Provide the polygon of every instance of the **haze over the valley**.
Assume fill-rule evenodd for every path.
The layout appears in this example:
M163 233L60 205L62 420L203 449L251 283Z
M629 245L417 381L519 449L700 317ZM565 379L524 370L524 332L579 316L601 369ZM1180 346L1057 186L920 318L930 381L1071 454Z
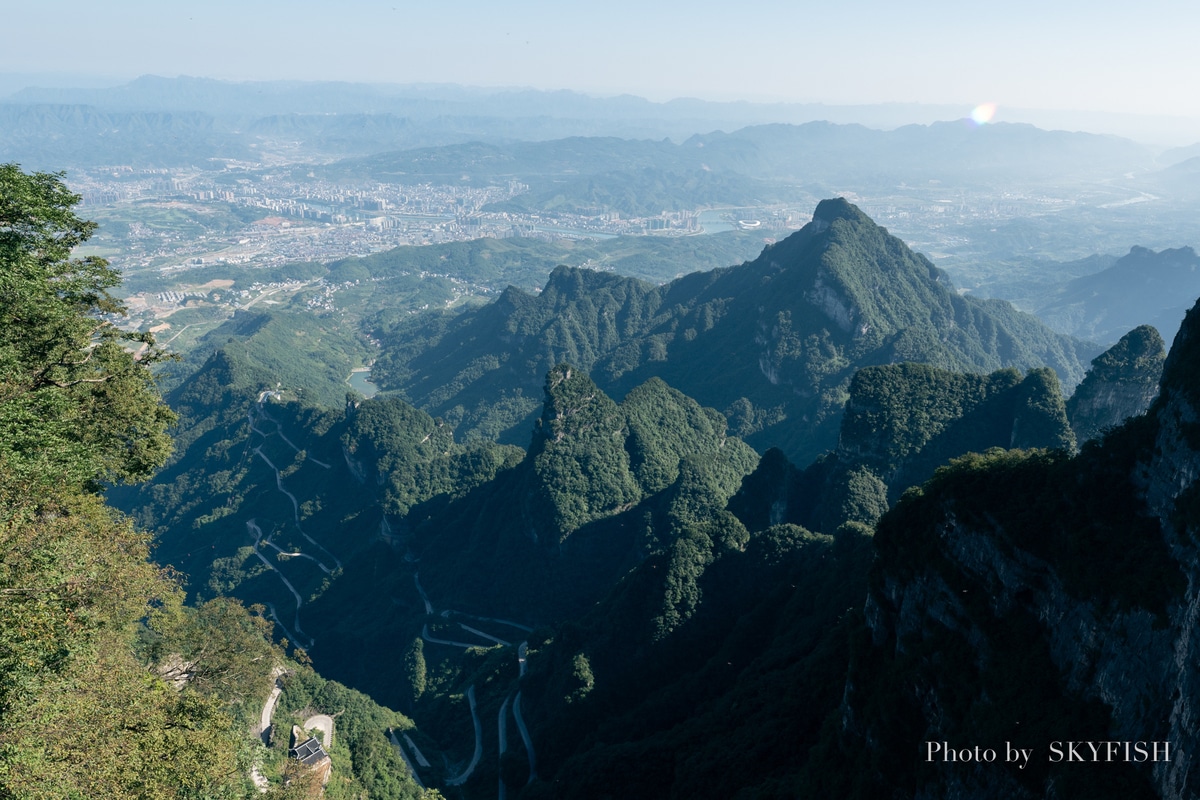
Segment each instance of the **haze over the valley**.
M1194 57L1194 31L1200 28L1200 12L1192 5L1160 0L1129 6L1058 1L963 4L934 0L902 4L760 3L745 9L710 1L643 4L625 0L576 8L531 0L496 5L475 0L446 7L393 0L360 0L334 5L311 2L168 4L129 1L99 5L73 0L18 5L6 11L7 44L0 56L0 95L28 85L78 85L123 82L143 74L204 76L237 81L289 80L411 84L426 83L580 91L600 95L634 94L660 102L683 96L710 100L850 105L912 103L957 108L961 117L981 103L997 103L997 119L1123 133L1158 144L1187 144L1200 139L1199 61ZM1144 115L1154 119L1136 121L1110 115Z

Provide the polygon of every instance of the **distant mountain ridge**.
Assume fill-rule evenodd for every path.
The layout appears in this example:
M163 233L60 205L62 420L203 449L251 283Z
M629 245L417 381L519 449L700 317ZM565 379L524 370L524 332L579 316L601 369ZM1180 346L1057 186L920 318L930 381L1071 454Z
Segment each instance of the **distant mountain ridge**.
M928 185L931 180L960 183L1031 181L1037 183L1110 175L1116 170L1147 169L1153 164L1152 151L1131 141L1109 136L1041 130L1032 126L1006 123L975 128L961 121L913 125L885 131L858 125L813 121L797 125L776 123L747 126L728 133L718 131L693 135L685 141L622 140L611 137L570 137L551 141L454 145L401 152L384 152L323 167L321 175L396 180L396 175L434 177L469 175L475 182L521 176L537 189L538 177L600 174L648 167L677 172L700 170L739 174L760 180L828 186L830 182L847 181L892 189L900 182Z
M1038 309L1035 313L1055 330L1107 344L1114 343L1128 331L1140 325L1150 324L1167 340L1172 340L1194 298L1200 295L1200 256L1189 246L1155 252L1145 247L1136 246L1111 266L1099 272L1072 280L1060 291L1057 298Z
M318 81L226 81L200 77L144 75L122 85L87 88L40 88L29 85L30 76L8 76L7 85L26 85L0 102L89 104L124 110L203 110L215 113L398 113L415 117L451 114L511 117L557 116L639 123L664 135L685 137L693 132L771 122L798 124L815 120L861 124L884 129L967 117L972 106L964 104L883 103L866 105L787 102L710 101L684 97L656 103L630 94L601 97L565 90L538 90L516 87L476 87L451 84L391 84ZM1197 121L1181 117L1007 108L1001 110L1004 119L1033 124L1045 129L1098 131L1150 142L1187 146L1200 138Z

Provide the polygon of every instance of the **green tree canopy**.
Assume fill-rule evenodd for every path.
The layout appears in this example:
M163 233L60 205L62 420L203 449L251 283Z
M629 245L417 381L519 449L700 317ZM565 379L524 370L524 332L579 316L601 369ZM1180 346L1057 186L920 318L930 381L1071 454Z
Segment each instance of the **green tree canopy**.
M273 649L240 608L211 605L190 615L180 611L181 591L149 558L149 537L103 503L97 492L105 482L143 478L165 461L171 446L165 429L174 418L156 392L148 364L161 357L149 336L122 334L112 322L123 308L108 292L120 278L101 258L72 258L72 252L96 227L72 213L77 199L56 174L27 174L11 164L0 165L0 798L114 797L231 799L243 795L248 756L243 725L233 725L234 701L218 695L232 684L240 688L250 683L246 641L253 641L262 662L275 659ZM138 646L137 633L150 612L179 618L178 630L198 637L159 661ZM173 684L162 679L172 658L194 672ZM231 640L232 632L242 633L232 658L213 656L213 646ZM265 695L268 664L260 663L261 693Z
M15 164L0 165L0 471L28 480L96 487L100 482L144 478L165 460L171 445L165 430L175 417L159 400L147 365L162 357L149 335L122 333L113 325L113 317L125 313L121 303L107 291L120 283L120 275L100 257L72 258L73 249L88 239L96 225L76 217L71 207L80 199L64 185L61 174L25 173ZM140 358L130 351L131 345L141 348Z

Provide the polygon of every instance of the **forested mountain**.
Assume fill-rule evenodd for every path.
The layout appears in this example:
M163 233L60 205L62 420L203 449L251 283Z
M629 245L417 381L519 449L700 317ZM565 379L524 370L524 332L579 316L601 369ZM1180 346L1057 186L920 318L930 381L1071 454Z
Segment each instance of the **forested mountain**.
M1038 309L1036 314L1055 330L1106 344L1114 343L1126 332L1139 325L1148 324L1158 329L1165 338L1172 339L1193 298L1200 294L1200 258L1190 246L1156 252L1143 247L1133 247L1128 254L1106 269L1068 282L1052 300Z
M331 177L353 176L389 180L399 175L426 180L458 179L465 172L474 182L518 177L538 190L548 177L572 173L590 177L647 168L679 173L705 169L720 173L734 173L757 179L825 186L835 180L867 181L874 186L894 186L896 182L939 180L964 185L1000 180L1058 180L1110 174L1115 168L1146 167L1154 162L1148 148L1114 137L1041 130L1028 125L1002 124L976 129L958 122L912 125L885 132L857 125L810 122L800 125L757 125L733 131L698 134L677 145L669 141L628 141L607 137L573 137L541 142L517 142L509 144L470 143L379 154L330 164L318 173Z
M986 375L961 374L917 363L862 368L853 378L836 448L801 471L790 464L779 450L768 450L758 471L748 479L728 507L752 530L786 522L831 535L847 520L872 525L909 488L928 480L937 468L961 454L999 448L1046 448L1070 450L1075 446L1057 379L1050 369L1031 370L1024 378L1013 368Z
M1066 410L1079 445L1101 435L1106 429L1118 426L1126 419L1145 413L1158 393L1160 379L1166 355L1162 338L1152 326L1139 326L1122 337L1118 343L1095 359L1085 378L1067 402Z
M859 649L851 658L843 704L808 772L817 791L846 797L898 792L905 796L1038 797L1190 797L1196 776L1196 732L1185 712L1196 692L1191 621L1196 605L1196 458L1194 423L1200 388L1196 383L1200 308L1192 308L1166 359L1159 396L1145 416L1134 418L1071 458L1062 453L1012 452L966 457L945 468L919 492L910 493L880 521ZM977 769L975 763L924 763L911 755L913 741L1025 750L1029 756ZM1068 742L1130 741L1130 754L1068 763Z
M374 374L382 386L403 391L412 402L456 426L460 436L479 435L521 445L537 412L542 376L558 362L569 362L589 372L603 390L619 395L655 375L701 402L722 410L735 433L757 447L779 446L804 464L834 444L840 412L854 370L872 364L918 361L967 372L1050 365L1069 389L1083 377L1082 363L1096 351L1090 346L1054 333L1002 301L983 301L958 295L942 273L844 200L823 200L809 225L742 266L689 275L660 287L617 276L565 268L556 270L538 296L511 287L493 304L461 314L381 322L377 335L384 345Z
M826 201L808 227L749 263L685 277L662 286L591 270L557 268L539 295L509 288L496 302L456 314L379 314L377 377L408 395L344 396L334 405L300 386L325 383L315 351L291 361L268 359L296 329L290 312L241 316L208 342L206 362L172 389L180 451L147 488L109 493L160 535L158 556L187 572L194 601L227 596L264 604L266 616L326 674L414 717L418 726L400 746L420 779L466 798L491 796L501 782L511 797L667 796L868 797L893 784L909 795L959 779L913 761L910 741L994 736L997 703L1019 709L1038 736L1129 736L1088 693L1088 677L1071 666L1092 657L1100 670L1120 648L1059 652L1058 612L1105 620L1161 650L1183 583L1152 517L1127 497L1137 459L1173 457L1160 435L1158 457L1142 439L1152 422L1137 418L1074 455L1072 422L1137 413L1123 398L1152 392L1162 341L1142 327L1097 359L1068 412L1058 375L1038 354L1078 381L1084 345L1049 332L1003 303L962 298L939 272L844 201ZM962 547L926 542L934 503L952 503L955 525L987 527ZM1085 787L1089 796L1117 796L1149 785L1135 767ZM963 783L984 793L1041 796L1040 785L1021 776ZM1038 571L1000 594L1009 605L991 606L992 582L1021 569ZM948 723L919 704L923 686L937 692L955 720ZM964 631L921 610L945 606L975 628ZM797 448L795 437L823 410L820 436ZM1011 700L1023 680L1045 695L1039 702ZM1040 781L1082 780L1042 763ZM1014 641L1033 650L1032 667L1009 654ZM740 427L767 450L762 459L735 435ZM1027 604L1049 592L1052 612ZM730 417L702 403L721 397Z
M7 515L0 583L0 758L5 792L19 798L138 794L151 797L246 797L255 760L274 777L287 771L279 736L265 749L249 737L279 666L281 725L321 712L339 718L329 798L421 796L409 774L461 797L691 797L1061 796L1185 796L1193 763L1104 765L1086 774L1045 758L1051 740L1156 739L1186 753L1193 743L1185 712L1195 698L1188 635L1194 615L1195 435L1200 309L1190 313L1167 360L1155 405L1072 454L1076 440L1137 411L1156 386L1162 340L1140 327L1099 358L1068 406L1061 389L1079 382L1092 347L1053 333L1005 303L961 297L939 271L842 199L821 202L809 226L745 264L685 276L662 286L571 266L555 269L539 295L512 288L488 306L424 316L376 308L377 379L399 392L366 400L341 388L345 371L376 350L340 315L242 311L176 367L167 411L156 398L149 368L161 355L143 334L118 335L107 322L116 276L99 260L69 260L69 249L89 233L57 178L1 168L0 286L0 498ZM912 748L924 740L1038 749L1040 762L980 771L918 761ZM398 269L395 254L319 267L354 287ZM157 538L155 557L186 575L188 598L148 560L148 539L101 501L100 489ZM520 269L520 248L449 250L497 270ZM95 758L77 731L116 743ZM147 344L139 362L121 344ZM127 484L161 468L149 484Z
M346 743L337 749L328 797L418 798L422 793L396 755L389 762L384 727L412 728L412 721L338 685L324 681L273 643L273 626L262 606L247 608L225 596L187 607L174 574L149 560L150 536L104 502L103 487L142 481L166 460L172 447L166 430L176 418L156 394L151 366L165 357L149 336L119 333L110 321L123 309L110 293L120 278L101 258L71 259L71 251L95 229L70 211L77 200L55 175L22 173L15 165L0 165L0 502L4 523L0 531L0 796L39 800L96 797L229 799L259 794L269 800L311 798L300 780L285 788L279 780L287 754L263 749L257 737L264 702L281 673L319 688L308 704L343 717Z
M970 112L966 107L889 104L881 106L727 103L682 99L659 104L634 96L593 97L577 93L435 85L378 85L329 82L232 82L182 76L173 78L146 75L122 86L86 89L27 88L0 99L0 116L18 120L11 138L0 136L0 155L42 166L202 164L209 158L255 159L276 145L294 157L297 145L310 161L481 142L505 148L578 137L680 142L698 136L691 144L713 148L711 158L674 146L693 170L709 167L774 179L766 165L782 155L782 176L827 181L829 167L846 159L858 175L900 175L913 160L927 167L940 163L939 150L951 156L942 167L957 174L990 164L1002 172L1016 149L1027 148L1054 174L1102 169L1118 173L1153 163L1152 153L1128 140L1109 136L1039 131L1028 125L1000 124L995 131L975 131L961 123L934 123L940 130L926 130L934 120L955 120ZM1064 129L1062 120L1035 120L1042 129ZM659 166L666 167L680 158L664 148ZM163 120L195 124L190 130L162 124ZM156 138L145 135L155 126L164 134ZM1064 130L1092 129L1090 124L1075 125ZM978 147L993 156L980 160ZM726 136L736 138L732 151Z
M18 159L32 167L68 164L85 167L129 163L153 168L185 164L205 165L213 158L247 159L257 155L245 142L221 125L210 115L193 111L159 112L127 112L106 110L84 105L11 105L0 103L0 160Z

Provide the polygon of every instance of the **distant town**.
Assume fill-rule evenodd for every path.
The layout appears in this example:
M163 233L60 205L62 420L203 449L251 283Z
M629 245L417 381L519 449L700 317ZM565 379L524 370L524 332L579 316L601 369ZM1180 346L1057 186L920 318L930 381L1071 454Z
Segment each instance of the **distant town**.
M234 163L219 171L193 169L136 169L124 166L75 171L68 176L70 187L82 196L83 212L101 224L92 248L126 273L152 269L165 273L216 264L276 265L298 261L330 261L350 256L360 256L404 245L424 245L481 238L523 237L552 239L630 235L691 235L735 228L787 231L807 223L810 212L778 207L744 210L664 212L650 217L626 217L610 211L588 215L563 213L543 214L483 210L489 205L509 200L529 190L519 181L485 187L367 182L351 185L314 179L299 181L284 173L258 172Z

